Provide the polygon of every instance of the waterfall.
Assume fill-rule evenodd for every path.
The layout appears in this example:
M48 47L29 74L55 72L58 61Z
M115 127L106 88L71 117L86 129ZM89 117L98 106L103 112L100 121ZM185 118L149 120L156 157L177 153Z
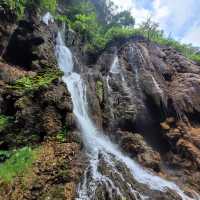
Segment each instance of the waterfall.
M54 22L54 19L52 15L50 15L52 14L48 12L43 16L42 21L47 25L49 25L49 22L52 23Z
M114 60L111 66L110 70L110 74L112 74L112 76L116 76L119 75L121 80L122 86L124 91L130 99L132 98L131 93L131 89L128 85L125 78L124 72L120 64L119 60L118 55L115 55ZM108 74L107 78L107 82L109 83L110 75ZM108 86L109 89L109 84L107 84ZM111 91L111 88L110 89Z
M114 60L111 67L110 72L114 74L119 74L121 70L120 67L119 63L119 59L117 55L116 57L115 55Z
M60 33L59 31L58 36L56 42L57 46L56 44L56 55L58 62L58 64L61 70L67 75L68 73L73 71L73 59L71 51L65 46L64 41L62 37L61 31Z
M154 85L158 93L162 96L163 96L163 91L160 87L158 83L152 75L151 75L153 82Z
M63 81L65 82L71 94L74 108L73 111L75 115L82 134L82 138L89 158L89 164L86 170L82 181L79 185L77 193L77 200L87 200L98 199L96 196L97 190L102 187L105 191L106 189L110 199L125 199L125 194L123 189L127 188L129 194L139 200L147 199L149 198L145 193L145 195L138 191L133 185L130 180L137 180L138 183L146 185L150 190L154 190L162 192L165 192L169 189L177 193L184 200L189 200L193 199L185 195L177 185L169 181L167 181L147 171L133 160L121 153L117 146L112 143L108 138L98 131L89 116L88 112L86 92L86 86L80 75L74 72L73 71L73 62L72 55L69 49L65 45L60 32L58 34L56 49L56 54L60 68L64 73ZM122 165L124 170L130 172L131 176L129 181L126 177L122 172ZM108 170L110 176L106 175ZM117 177L117 180L114 178Z
M129 52L131 60L134 61L136 55L140 55L139 56L143 61L143 57L139 49L134 45L135 46L130 46L129 48ZM140 87L140 82L139 84L140 80L139 73L139 68L138 63L135 63L134 67L133 65L132 67L135 74L136 86L139 90Z

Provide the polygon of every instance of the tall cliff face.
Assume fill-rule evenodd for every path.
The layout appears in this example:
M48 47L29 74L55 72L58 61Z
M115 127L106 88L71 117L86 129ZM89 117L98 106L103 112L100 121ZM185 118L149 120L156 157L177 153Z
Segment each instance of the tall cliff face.
M121 146L122 150L128 154L146 167L153 170L157 173L170 178L178 179L179 182L200 192L199 183L199 166L200 154L199 143L200 139L199 102L199 91L200 69L199 65L187 59L175 50L169 47L161 46L151 43L141 37L134 37L122 43L118 42L114 43L100 55L96 63L92 65L88 65L81 61L82 58L77 55L75 49L74 54L78 63L82 63L77 70L81 73L87 83L87 93L91 115L97 126L102 129L116 142Z
M0 199L41 199L50 198L54 199L59 197L64 199L66 196L72 199L75 194L76 186L82 173L83 168L80 163L81 155L81 143L76 128L71 97L66 86L62 81L63 74L58 68L54 50L56 41L57 31L57 26L54 22L48 27L45 23L40 20L41 16L31 15L25 19L16 22L16 15L4 7L0 7L0 91L0 152L12 152L11 155L20 148L30 146L38 152L30 170L30 175L27 171L17 177L13 178L11 182L7 182L0 178ZM2 167L8 158L1 153L1 165Z
M73 31L68 29L65 36L67 46L71 49L74 56L74 67L76 72L80 73L87 86L87 93L89 112L97 127L105 132L113 141L119 145L122 151L157 175L176 181L180 185L184 185L188 193L192 193L190 189L200 192L200 175L199 171L200 165L200 104L199 91L200 67L193 62L185 58L172 48L160 46L149 42L140 36L121 41L115 41L106 49L94 57L85 53L82 48L81 38ZM14 180L12 184L0 183L0 199L74 199L76 195L76 189L85 166L85 160L84 149L80 140L74 115L72 101L66 85L61 80L62 74L58 69L54 50L58 28L56 24L45 25L39 18L31 17L16 23L14 14L4 8L0 8L0 39L0 114L9 118L10 122L6 127L0 128L0 150L8 150L29 145L34 146L41 145L41 150L38 159L34 162L31 177L24 176L26 187L24 188L24 180L19 177ZM128 190L118 178L113 177L113 171L107 166L102 158L99 170L105 175L112 178L114 182L123 192L127 199L138 199L129 194ZM153 199L181 199L168 192L164 195L151 190L134 182L139 189L146 194L150 193ZM115 199L118 197L109 198L105 188L99 186L96 199ZM119 170L125 174L128 181L132 181L126 167L118 166ZM59 141L60 133L67 128L68 132L64 141Z

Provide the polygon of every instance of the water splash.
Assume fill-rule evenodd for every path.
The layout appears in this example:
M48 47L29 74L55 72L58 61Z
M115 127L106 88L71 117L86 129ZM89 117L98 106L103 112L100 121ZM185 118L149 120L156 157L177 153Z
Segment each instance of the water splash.
M137 56L135 55L139 55L141 62L143 59L144 58L140 56L142 55L138 48L134 45L135 46L130 46L129 49L131 62L135 63L133 64L135 65L131 65L134 73L135 73L135 76L136 86L139 90L140 88L140 83L139 68L139 63L134 61Z
M158 83L152 75L151 75L153 82L154 85L158 93L162 96L163 96L163 91L160 87Z
M59 32L57 37L56 44L57 44L56 47L56 55L58 62L58 64L61 70L66 74L68 74L68 73L73 71L73 65L74 67L73 58L71 51L65 46L64 41L62 37L62 36L61 32Z
M114 60L112 64L110 70L110 74L111 72L112 76L117 77L119 74L120 79L122 84L123 90L125 93L129 98L130 100L132 97L131 93L132 95L131 89L128 85L126 81L125 75L124 74L124 70L123 70L121 65L120 65L118 56L116 55L115 54ZM111 79L110 75L108 74L107 78L109 82L109 79ZM109 91L113 90L111 88L110 89L108 84L107 84L109 89L111 90Z
M110 73L114 74L118 74L122 71L121 70L119 62L119 59L117 55L116 57L115 55L114 60L111 67L110 72Z
M54 17L50 14L52 13L48 12L43 16L42 21L47 25L49 25L49 23L53 23L54 21Z
M89 166L85 172L83 179L79 186L77 194L78 195L77 200L89 200L95 198L96 192L99 186L104 185L106 190L107 190L111 199L115 199L116 195L122 199L124 198L122 192L119 187L113 179L103 173L99 169L99 165L100 167L102 161L115 175L119 177L120 181L128 187L130 193L135 196L135 199L143 200L144 199L148 199L148 197L143 195L132 186L131 183L127 182L126 179L122 173L117 167L117 163L120 163L125 166L131 172L133 179L140 183L147 185L150 189L158 191L165 192L170 189L178 194L184 200L192 200L192 198L186 196L180 188L175 184L169 181L167 181L147 171L137 163L128 157L124 155L119 151L117 146L113 144L110 140L97 130L90 118L88 113L86 93L86 87L80 75L73 72L73 62L72 55L69 49L65 47L60 33L59 32L57 41L56 52L57 57L60 68L64 73L63 81L66 83L71 94L72 99L74 107L74 113L77 119L78 124L82 132L82 138L90 160Z

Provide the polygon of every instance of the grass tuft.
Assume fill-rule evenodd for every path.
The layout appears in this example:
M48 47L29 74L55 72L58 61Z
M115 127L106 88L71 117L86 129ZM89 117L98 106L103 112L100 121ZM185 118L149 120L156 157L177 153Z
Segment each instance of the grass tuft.
M0 116L0 131L4 130L8 125L9 123L9 118L7 116L1 115Z
M12 89L17 90L22 92L26 92L35 91L41 88L45 87L49 85L55 80L56 80L64 74L61 71L57 70L51 70L53 71L43 72L39 73L38 75L33 77L29 76L27 76L17 80L11 87Z
M0 164L0 177L3 181L7 182L11 182L16 176L19 176L26 172L26 171L32 164L36 157L36 150L32 150L32 149L28 147L24 147L24 148L18 150L7 160L4 163Z

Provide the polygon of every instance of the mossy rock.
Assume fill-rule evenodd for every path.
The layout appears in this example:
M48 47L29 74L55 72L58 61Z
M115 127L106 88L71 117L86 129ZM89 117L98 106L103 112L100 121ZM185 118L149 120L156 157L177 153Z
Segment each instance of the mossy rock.
M29 168L30 168L34 160L36 159L37 155L37 150L32 150L32 149L28 147L26 147L13 151L12 156L4 162L5 163L0 164L0 179L6 182L10 182L17 176L19 176L23 174Z
M57 80L61 77L63 76L63 72L57 69L58 70L51 70L38 73L37 75L33 77L29 76L26 76L22 78L17 80L14 84L9 87L10 88L17 91L24 92L36 91L42 88L48 87L53 81Z
M38 200L61 200L66 199L65 196L65 191L63 186L57 187L55 185L55 187L49 190L46 194L42 195L40 199Z
M103 101L104 95L104 89L103 82L99 80L96 82L96 94L98 98L100 103L104 102Z
M19 99L15 102L15 107L17 108L24 109L25 108L29 105L31 104L29 103L32 103L29 98L30 97L25 96Z
M9 125L10 119L8 116L0 115L0 133L2 131Z

